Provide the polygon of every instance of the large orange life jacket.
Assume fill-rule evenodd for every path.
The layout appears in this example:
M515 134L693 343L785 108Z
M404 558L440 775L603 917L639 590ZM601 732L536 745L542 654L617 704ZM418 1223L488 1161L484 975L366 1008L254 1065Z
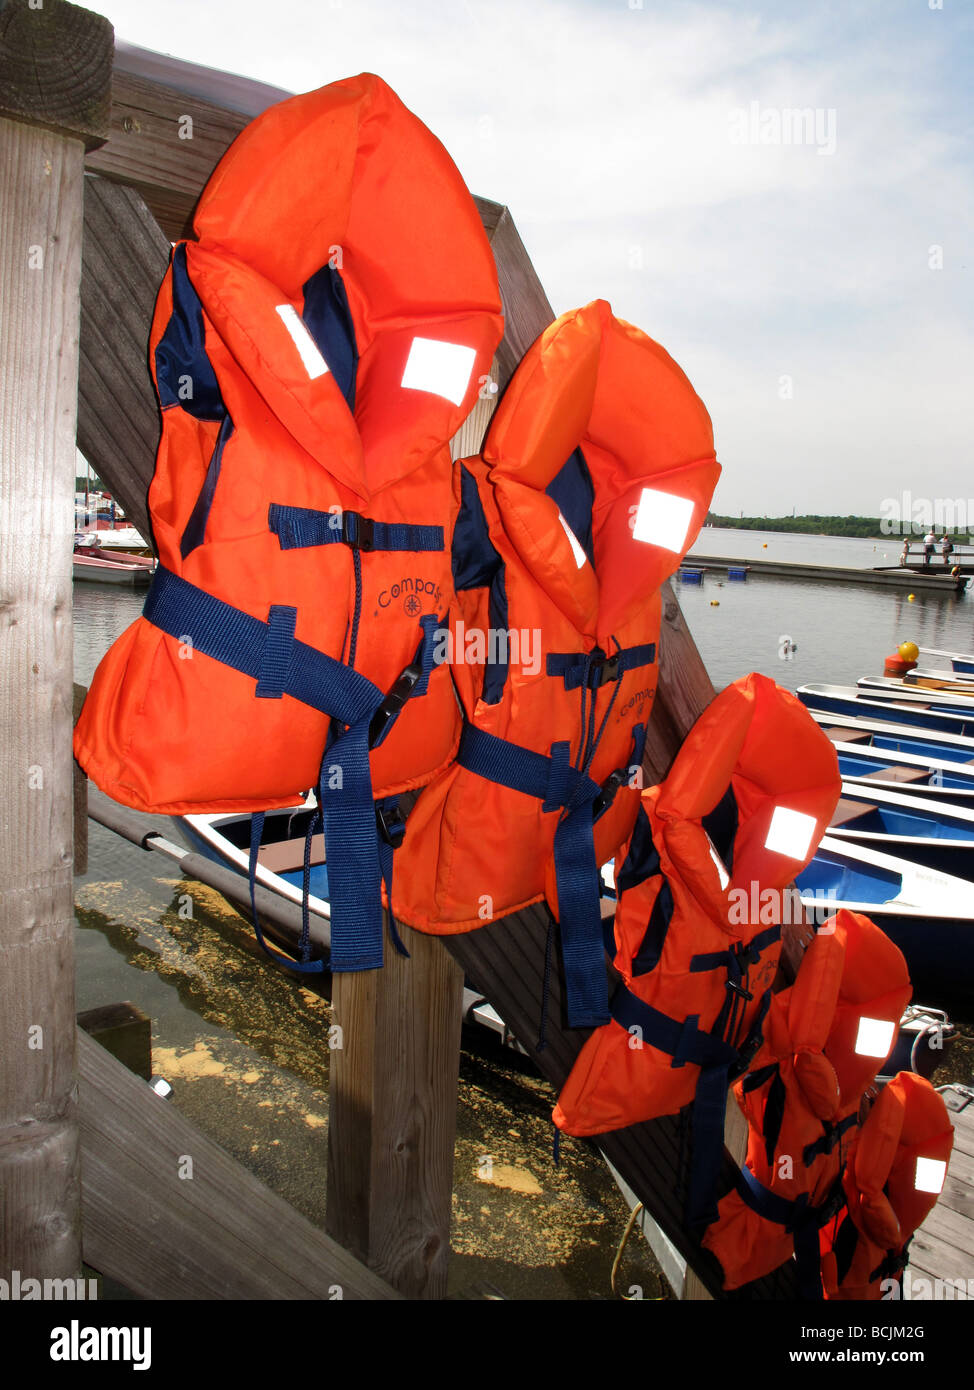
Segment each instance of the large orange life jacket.
M448 672L433 665L434 634L454 601L448 542L459 499L448 442L471 408L503 329L495 267L475 206L445 149L381 80L368 73L283 102L254 120L230 147L208 183L193 221L198 240L178 243L158 298L149 345L164 427L148 501L160 563L141 618L117 641L98 668L76 732L75 754L92 779L113 798L138 809L173 813L280 808L317 785L331 872L333 969L366 969L382 963L380 855L397 836L394 824L378 834L373 801L421 785L452 759L461 726Z
M868 917L842 909L821 927L805 951L794 985L772 998L765 1026L765 1040L746 1076L735 1085L735 1094L749 1124L747 1155L735 1190L720 1200L718 1221L708 1230L702 1244L720 1260L728 1290L765 1276L795 1254L803 1297L822 1298L819 1264L819 1229L836 1214L843 1200L841 1177L865 1092L894 1046L897 1023L910 998L911 988L903 954Z
M782 919L792 920L792 900L782 891L812 856L841 792L835 751L796 698L763 675L752 674L731 684L713 700L687 737L664 783L644 791L634 833L616 863L615 966L623 978L611 1001L612 1020L587 1040L559 1097L553 1120L563 1131L589 1136L676 1112L694 1101L689 1221L703 1226L716 1217L714 1190L722 1154L724 1110L730 1075L744 1070L758 1046L778 963Z
M843 1181L846 1209L822 1235L822 1272L826 1298L833 1299L875 1300L889 1296L907 1264L910 1240L936 1203L945 1180L954 1136L946 1105L929 1081L911 1072L900 1072L884 1087L851 1147Z
M590 1025L607 1019L606 975L600 923L598 869L629 834L636 811L643 742L655 691L660 585L676 568L703 521L719 473L708 414L682 371L659 345L596 301L553 322L526 353L494 415L480 457L463 463L463 504L454 542L454 570L461 623L453 630L450 658L466 719L455 764L425 789L410 815L392 889L396 916L429 933L461 933L547 897L560 919L570 1025Z

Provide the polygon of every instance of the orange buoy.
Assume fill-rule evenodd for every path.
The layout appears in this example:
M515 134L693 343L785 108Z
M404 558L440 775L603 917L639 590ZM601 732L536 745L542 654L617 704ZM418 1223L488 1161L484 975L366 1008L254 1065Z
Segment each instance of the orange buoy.
M916 662L907 661L895 653L890 655L885 659L884 666L884 675L891 676L900 676L904 674L915 666Z

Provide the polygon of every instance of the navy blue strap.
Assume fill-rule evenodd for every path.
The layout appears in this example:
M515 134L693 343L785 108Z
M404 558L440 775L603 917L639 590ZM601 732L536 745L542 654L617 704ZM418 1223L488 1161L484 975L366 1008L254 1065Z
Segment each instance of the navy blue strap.
M295 607L271 606L268 619L268 630L260 665L255 693L258 698L279 698L283 695L291 649L293 645L297 611Z
M545 810L557 809L564 805L564 800L557 797L558 783L563 780L566 760L561 755L562 745L553 745L559 751L552 757L525 748L465 723L462 732L456 760L461 767L488 780L546 802ZM554 782L555 799L551 800L549 793ZM594 795L599 788L593 783Z
M807 1168L819 1156L831 1153L844 1135L858 1123L858 1114L854 1111L837 1124L823 1122L823 1132L819 1139L806 1146L803 1151L803 1163Z
M248 868L250 898L253 923L258 942L267 955L290 970L300 973L323 972L326 963L320 959L312 961L306 958L308 953L307 930L303 928L302 937L302 954L305 958L300 961L295 961L268 945L261 929L256 903L256 871L265 818L265 813L259 812L251 816L251 829L249 863Z
M441 526L378 522L348 509L329 512L271 503L268 515L269 529L278 536L282 550L313 547L331 544L344 544L362 551L395 551L399 552L442 551L444 547L444 532Z
M399 934L392 908L392 892L394 852L400 845L405 834L405 823L399 809L400 796L396 795L378 800L375 804L377 826L379 834L378 845L382 880L385 886L389 905L387 917L391 939L397 952L406 958L411 958Z
M586 801L559 822L554 839L554 850L562 952L566 982L566 1012L569 1027L599 1027L609 1021L608 988L601 923L599 876L593 837L591 801Z
M189 639L195 649L256 680L259 695L275 699L285 693L333 717L336 725L348 726L326 748L319 779L319 802L328 857L332 934L330 967L333 971L374 969L382 965L381 867L369 762L372 719L388 697L362 675L324 653L294 639L294 609L273 606L267 624L223 602L161 567L156 574L144 609L146 618L178 641ZM418 676L395 711L428 677L432 657L422 660ZM423 652L431 648L433 627L423 627ZM251 846L251 883L255 872L257 851ZM319 962L291 968L321 969ZM262 820L256 830L258 847Z
M692 973L698 973L725 967L738 981L742 975L742 965L756 964L764 951L781 939L781 928L780 924L756 934L748 943L736 943L723 951L694 955L690 961L689 968Z
M600 791L599 785L570 763L570 747L567 741L553 743L550 756L539 754L465 723L457 755L458 765L495 783L539 799L544 812L564 810L555 833L554 848L562 948L566 977L566 1009L569 1027L598 1027L609 1020L607 985L599 901L599 879L593 839L593 804Z
M153 577L143 612L145 618L179 642L189 638L195 650L220 661L256 681L267 676L272 664L277 673L284 667L280 691L350 726L373 713L385 696L371 681L334 658L292 637L284 660L280 619L273 633L270 625L218 599L160 566ZM265 647L271 649L265 659Z
M226 444L233 433L233 422L227 414L222 421L201 490L181 538L180 552L184 560L198 546L204 542L206 526L220 475L223 452Z
M699 1028L699 1015L691 1015L681 1022L649 1005L621 984L615 991L610 1006L610 1012L613 1019L628 1031L639 1029L637 1035L642 1041L673 1057L672 1068L680 1067L688 1063L704 1067L715 1065L731 1065L738 1055L735 1049L722 1040Z
M546 662L546 674L563 678L566 690L576 689L583 685L596 689L609 682L618 680L625 672L654 663L656 648L654 643L646 643L618 651L610 656L597 650L593 653L549 653Z
M736 1187L745 1203L761 1217L784 1228L785 1232L793 1236L800 1294L806 1300L819 1300L823 1297L820 1269L819 1231L839 1210L842 1200L841 1180L837 1181L828 1197L819 1207L810 1207L807 1192L794 1199L787 1199L765 1187L745 1164L736 1172Z
M623 985L614 994L610 1007L612 1016L627 1031L640 1030L635 1036L672 1057L672 1068L694 1063L701 1068L694 1094L692 1114L692 1152L688 1184L687 1221L692 1230L699 1231L717 1219L717 1186L722 1159L726 1100L731 1072L741 1061L741 1053L722 1038L699 1028L699 1015L691 1015L681 1022L650 1006ZM761 1010L746 1047L756 1046L766 1010Z

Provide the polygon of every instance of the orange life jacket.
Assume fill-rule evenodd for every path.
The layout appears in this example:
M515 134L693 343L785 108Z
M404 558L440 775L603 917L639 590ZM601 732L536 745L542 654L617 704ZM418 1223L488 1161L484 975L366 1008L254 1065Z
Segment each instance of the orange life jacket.
M596 301L553 322L526 353L494 415L480 457L463 463L463 504L454 541L454 571L462 626L453 628L451 661L466 720L455 764L426 788L411 813L392 888L396 915L423 931L446 934L470 930L548 896L560 919L570 1024L595 1024L607 1018L606 980L600 922L598 869L629 834L636 811L644 735L655 692L660 585L676 568L703 521L719 473L708 414L682 371L663 349L638 329L613 317L608 303Z
M843 1183L847 1209L822 1235L822 1275L827 1299L876 1300L887 1296L908 1262L908 1247L913 1234L934 1207L945 1180L954 1136L946 1105L929 1081L911 1072L900 1072L884 1087L851 1147Z
M208 183L193 222L198 240L178 243L157 301L149 358L162 410L162 436L148 501L160 563L141 618L117 641L98 668L76 732L75 754L92 779L113 798L137 809L175 813L284 807L318 784L332 891L332 969L359 969L381 964L380 848L397 838L394 823L378 834L373 801L425 783L453 757L460 726L448 671L433 667L433 635L453 604L449 541L459 495L448 442L471 408L503 330L495 265L473 201L445 149L379 78L365 74L283 102L254 120L230 147Z
M912 993L903 953L867 917L842 909L819 930L805 951L794 985L772 998L765 1026L765 1040L746 1076L734 1088L749 1125L747 1155L736 1189L720 1200L718 1221L708 1231L702 1243L720 1260L728 1290L766 1275L796 1254L803 1296L821 1298L818 1230L837 1213L843 1199L840 1177L858 1119L863 1095L895 1044L896 1027Z
M840 793L840 777L834 749L796 698L763 675L752 674L733 683L714 699L687 737L664 783L645 790L633 835L616 863L615 965L623 980L611 1001L612 1020L587 1040L559 1097L553 1120L563 1131L589 1136L676 1112L694 1101L689 1221L693 1225L707 1224L716 1214L714 1190L722 1154L724 1110L730 1075L744 1070L758 1045L779 958L781 923L791 901L781 892L813 855Z

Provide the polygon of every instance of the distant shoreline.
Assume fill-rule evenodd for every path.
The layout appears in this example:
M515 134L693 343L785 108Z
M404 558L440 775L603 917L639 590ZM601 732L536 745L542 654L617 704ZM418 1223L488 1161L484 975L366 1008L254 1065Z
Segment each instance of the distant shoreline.
M732 517L708 513L704 524L714 528L858 538L883 542L889 545L901 544L906 537L902 532L883 532L879 517L806 515L787 517ZM955 544L970 544L970 532L965 529L951 529L948 533ZM912 544L920 544L927 528L920 526L908 535ZM943 532L937 530L938 543Z

